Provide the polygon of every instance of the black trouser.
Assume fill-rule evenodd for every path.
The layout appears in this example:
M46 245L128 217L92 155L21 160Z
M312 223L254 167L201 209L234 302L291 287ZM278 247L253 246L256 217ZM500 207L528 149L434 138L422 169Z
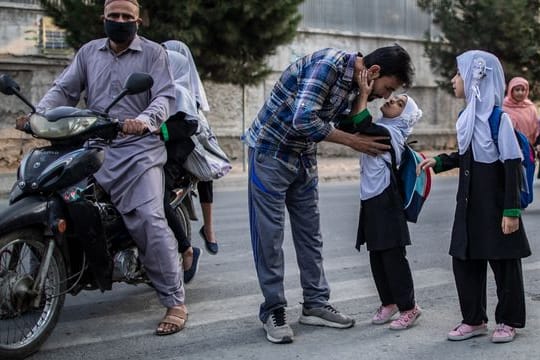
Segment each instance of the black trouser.
M497 324L503 323L511 327L520 328L525 327L525 303L521 259L489 260L462 260L453 257L453 270L463 319L463 323L470 325L478 325L489 320L486 314L486 288L487 266L488 261L494 274L497 290L498 301L495 311L495 320Z
M181 223L173 208L170 205L172 194L172 189L171 180L165 172L165 188L164 205L165 215L168 223L174 235L178 242L179 253L183 253L191 247L191 243L187 237L186 232Z
M213 181L199 181L197 184L197 188L199 196L200 202L201 203L213 203Z
M406 258L406 250L404 246L380 251L370 251L370 263L373 276L382 305L396 304L401 312L415 308L415 303L413 281L410 269L409 264Z

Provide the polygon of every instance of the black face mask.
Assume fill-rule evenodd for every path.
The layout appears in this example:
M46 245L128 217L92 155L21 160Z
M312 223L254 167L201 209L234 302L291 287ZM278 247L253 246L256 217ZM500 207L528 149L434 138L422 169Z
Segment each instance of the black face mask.
M105 18L104 29L105 33L109 39L115 43L124 44L132 41L137 31L137 21L127 22L118 22L106 19Z

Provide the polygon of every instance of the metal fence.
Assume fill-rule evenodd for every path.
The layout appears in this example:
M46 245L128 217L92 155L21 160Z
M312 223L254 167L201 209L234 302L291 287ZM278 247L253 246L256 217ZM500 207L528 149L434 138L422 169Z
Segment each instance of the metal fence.
M420 9L417 5L415 0L307 0L299 7L303 17L300 27L309 29L343 31L357 35L377 35L400 36L422 40L427 30L436 31L432 27L431 16Z

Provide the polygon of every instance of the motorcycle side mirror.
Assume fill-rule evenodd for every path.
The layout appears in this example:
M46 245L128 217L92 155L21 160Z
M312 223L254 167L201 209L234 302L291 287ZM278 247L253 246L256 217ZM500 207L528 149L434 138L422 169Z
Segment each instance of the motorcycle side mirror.
M20 88L18 84L7 74L3 74L1 75L0 76L0 92L6 95L13 95L20 91Z
M111 108L120 100L127 95L132 95L136 94L141 93L150 89L153 85L153 79L150 74L144 73L132 73L126 80L124 84L123 89L119 95L117 95L110 105L105 109L105 113L108 113Z
M132 73L127 79L124 84L123 89L127 91L127 95L131 95L140 93L148 90L152 87L154 82L152 77L146 73Z
M30 101L23 96L20 92L20 87L10 75L6 74L2 74L0 77L0 92L6 95L16 95L20 99L27 105L32 109L32 113L36 111L35 108Z

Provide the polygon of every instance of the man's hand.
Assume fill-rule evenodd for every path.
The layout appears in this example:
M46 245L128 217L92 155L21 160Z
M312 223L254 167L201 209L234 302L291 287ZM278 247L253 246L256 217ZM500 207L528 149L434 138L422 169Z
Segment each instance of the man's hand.
M125 134L130 135L141 135L148 129L147 125L144 121L137 119L126 119L123 124L122 128L122 132Z
M503 234L510 234L518 230L519 228L519 218L517 217L511 217L503 216L501 225Z
M376 155L381 154L391 149L392 146L381 143L380 141L389 140L389 137L383 136L373 136L363 135L359 133L351 134L335 128L324 140L327 141L339 144L345 145L357 151L370 155Z
M391 146L386 144L379 142L383 140L388 140L388 137L382 136L372 136L364 135L357 133L353 134L353 138L350 147L357 151L373 156L381 154L391 149Z
M22 115L16 118L15 130L16 129L21 131L25 131L29 120L29 116L27 115Z

